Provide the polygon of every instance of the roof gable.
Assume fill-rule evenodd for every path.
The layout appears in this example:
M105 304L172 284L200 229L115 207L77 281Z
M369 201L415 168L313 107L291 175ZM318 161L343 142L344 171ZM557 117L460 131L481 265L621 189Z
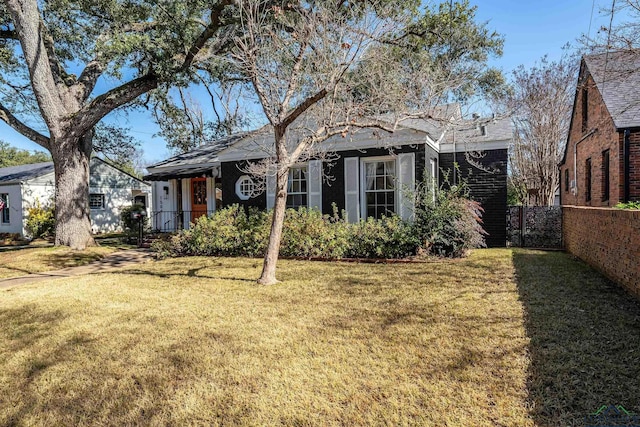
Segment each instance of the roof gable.
M636 127L640 127L640 50L625 50L584 56L585 65L595 82L597 88L617 129Z

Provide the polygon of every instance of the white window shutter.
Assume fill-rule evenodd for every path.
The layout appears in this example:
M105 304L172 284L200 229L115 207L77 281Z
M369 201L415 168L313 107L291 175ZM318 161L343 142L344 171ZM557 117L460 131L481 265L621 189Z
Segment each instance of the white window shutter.
M318 160L311 160L308 164L308 208L316 208L322 211L322 161Z
M409 220L413 218L414 204L415 178L415 153L403 153L398 155L397 160L397 167L398 171L397 180L397 188L399 204L398 215L404 220Z
M182 187L182 199L183 219L184 227L188 229L190 226L192 205L191 204L191 179L181 179Z
M206 180L207 207L207 209L210 212L217 210L215 204L216 203L215 192L215 178L211 177L207 177Z
M269 172L267 173L266 182L266 208L271 209L274 207L275 203L276 178L273 168L269 168Z
M353 223L359 221L360 203L359 178L359 157L350 157L348 158L344 158L344 164L345 180L344 184L345 198L345 209L348 221Z

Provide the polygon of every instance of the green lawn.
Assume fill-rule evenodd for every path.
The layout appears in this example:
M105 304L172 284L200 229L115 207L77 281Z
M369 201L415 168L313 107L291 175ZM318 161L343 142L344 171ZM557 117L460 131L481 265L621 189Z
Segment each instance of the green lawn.
M630 410L640 411L639 306L630 297L563 253L501 250L477 250L469 259L398 265L280 261L279 277L284 283L266 288L254 284L262 262L253 259L187 258L147 263L119 272L42 282L0 292L0 425L391 425L486 426L581 425L583 417L605 403L621 404Z

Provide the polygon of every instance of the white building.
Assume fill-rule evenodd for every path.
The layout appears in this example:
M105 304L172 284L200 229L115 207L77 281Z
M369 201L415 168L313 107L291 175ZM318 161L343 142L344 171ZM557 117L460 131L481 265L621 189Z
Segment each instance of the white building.
M92 229L94 233L112 232L121 230L120 213L122 209L135 203L144 204L149 215L152 202L151 185L113 166L94 156L90 162L90 180L89 201ZM48 162L3 168L0 168L0 197L4 202L4 207L0 212L0 233L18 233L24 236L28 234L25 227L29 208L33 207L39 202L43 207L50 205L53 201L55 189L54 167L52 162Z

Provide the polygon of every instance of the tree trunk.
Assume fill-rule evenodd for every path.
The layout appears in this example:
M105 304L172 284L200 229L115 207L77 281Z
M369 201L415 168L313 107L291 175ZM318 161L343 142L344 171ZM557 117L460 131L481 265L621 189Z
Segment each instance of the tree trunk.
M257 283L264 285L271 285L277 283L276 274L276 266L278 258L286 207L288 174L289 172L289 167L281 167L288 160L285 135L286 127L275 126L274 131L276 155L276 183L275 200L271 227L268 244L264 259L262 273Z
M281 240L286 207L288 174L289 168L284 168L284 170L278 170L276 178L276 190L274 208L269 240L263 264L263 269L260 277L258 283L264 285L271 285L277 283L276 274L276 268Z
M89 164L91 149L92 131L86 135L79 138L73 134L59 139L51 144L51 152L55 168L55 217L56 221L55 232L55 244L67 246L76 250L83 250L87 247L96 245L92 235L89 212Z

